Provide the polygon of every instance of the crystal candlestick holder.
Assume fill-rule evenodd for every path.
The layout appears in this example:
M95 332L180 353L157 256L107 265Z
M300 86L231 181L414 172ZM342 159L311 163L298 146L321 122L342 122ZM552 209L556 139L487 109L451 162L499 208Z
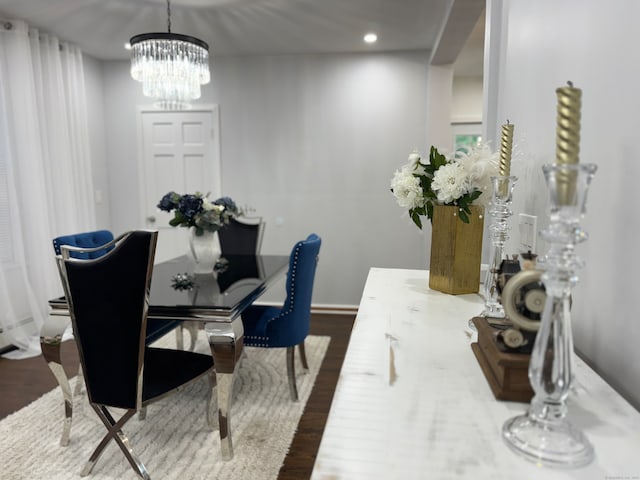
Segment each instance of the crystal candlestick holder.
M508 232L510 228L507 222L509 218L513 213L510 209L512 198L513 189L517 180L516 176L491 176L492 186L492 195L489 210L492 219L489 229L491 241L491 247L489 261L483 285L484 309L480 316L496 318L505 318L504 310L499 300L497 285L498 275L503 257L503 248L509 237Z
M566 402L573 380L573 343L570 310L572 288L577 284L578 278L575 272L584 265L575 252L576 245L586 240L588 235L581 229L579 222L584 215L588 188L597 168L590 164L556 164L543 166L550 197L550 224L541 234L550 245L541 265L544 271L542 278L547 296L539 328L531 355L528 376L535 394L526 414L509 419L503 426L502 433L507 445L514 451L530 460L543 465L561 467L578 467L590 463L594 456L593 447L583 433L577 429L566 419L567 409Z

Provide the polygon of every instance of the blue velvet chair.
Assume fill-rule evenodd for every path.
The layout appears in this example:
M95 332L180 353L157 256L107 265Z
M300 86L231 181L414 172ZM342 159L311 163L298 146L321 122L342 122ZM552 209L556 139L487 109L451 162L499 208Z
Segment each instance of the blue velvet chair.
M139 231L127 232L113 241L101 257L84 259L72 258L71 246L62 246L61 272L65 294L67 298L90 404L108 431L92 454L80 475L85 476L91 472L104 449L113 438L137 474L143 478L149 478L147 470L132 448L122 429L126 422L138 411L202 377L208 375L212 393L215 386L215 375L212 356L182 350L155 348L146 345L147 316L154 255L157 239L157 231ZM210 423L213 416L211 400L214 396L210 394L206 412ZM125 409L117 421L113 409Z
M98 230L62 236L53 239L53 247L56 255L61 255L61 245L67 245L83 248L95 248L100 247L114 240L114 236L110 230ZM72 258L91 259L98 258L108 251L108 248L89 252L71 252Z
M297 401L298 397L297 387L295 379L295 346L299 347L302 365L307 370L308 366L304 346L304 341L309 332L311 311L311 304L315 274L321 242L321 238L315 234L311 234L304 240L296 243L291 252L286 282L286 299L282 308L271 306L253 305L243 312L242 317L244 328L244 346L271 348L286 348L288 381L292 400Z
M95 259L107 253L112 247L101 249L98 248L114 240L114 236L112 232L108 230L99 230L62 236L53 239L53 248L57 256L61 256L61 246L64 245L86 249L90 251L71 251L70 254L73 258L84 259ZM149 319L147 324L146 343L150 344L181 325L181 322L176 320L169 320ZM182 349L182 343L179 337L178 342L178 347ZM192 346L195 340L192 339Z

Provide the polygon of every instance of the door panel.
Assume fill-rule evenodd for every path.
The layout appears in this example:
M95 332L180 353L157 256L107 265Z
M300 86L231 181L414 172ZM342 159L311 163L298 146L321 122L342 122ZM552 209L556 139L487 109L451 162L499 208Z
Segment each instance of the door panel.
M167 224L173 215L157 209L157 204L167 192L172 191L182 194L200 192L204 194L209 193L212 200L221 196L220 165L219 130L218 108L172 112L152 111L141 111L142 136L141 141L141 160L143 208L146 228L157 229L159 232L156 253L156 262L182 255L187 251L188 239L186 228L172 227Z

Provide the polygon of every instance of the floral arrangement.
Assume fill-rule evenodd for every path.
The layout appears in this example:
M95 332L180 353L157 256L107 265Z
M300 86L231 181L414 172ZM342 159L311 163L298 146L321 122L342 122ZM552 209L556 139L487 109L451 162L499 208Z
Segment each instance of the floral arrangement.
M469 223L470 205L486 205L490 196L482 193L491 191L491 176L498 175L499 154L492 153L488 145L481 143L476 145L458 150L453 158L447 158L432 145L427 163L416 151L409 155L408 163L396 171L391 181L391 189L399 205L404 208L408 208L410 217L418 227L422 228L421 216L426 216L432 221L434 205L447 205L459 207L459 219L465 223Z
M199 192L181 195L172 191L164 195L157 206L160 210L168 212L174 212L174 216L169 222L170 226L195 227L195 235L202 235L205 231L214 232L220 229L230 221L228 219L243 215L241 211L230 197L222 197L212 202L208 199L208 195L203 195Z

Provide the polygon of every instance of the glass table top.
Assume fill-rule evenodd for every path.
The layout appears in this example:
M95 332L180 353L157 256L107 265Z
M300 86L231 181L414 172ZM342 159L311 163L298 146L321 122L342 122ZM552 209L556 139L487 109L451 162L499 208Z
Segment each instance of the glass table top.
M149 302L149 316L154 318L171 317L185 318L212 315L231 317L239 313L252 303L275 281L286 272L290 257L286 255L226 255L216 266L217 271L205 274L194 274L192 261L186 255L154 265ZM64 296L49 301L50 307L56 312L66 311L67 305Z
M186 312L208 311L212 310L226 312L241 310L256 299L281 273L285 272L289 261L289 256L269 255L227 255L221 259L216 266L217 271L205 274L193 274L193 263L186 255L154 265L150 296L150 316L175 314L176 309Z

